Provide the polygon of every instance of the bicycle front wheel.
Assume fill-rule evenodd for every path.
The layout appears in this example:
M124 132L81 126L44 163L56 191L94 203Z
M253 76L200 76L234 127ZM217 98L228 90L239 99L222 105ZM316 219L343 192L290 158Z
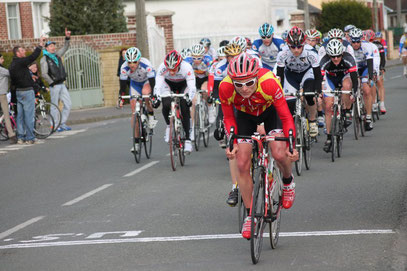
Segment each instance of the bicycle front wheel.
M312 140L310 136L307 128L308 126L308 120L305 120L307 124L306 123L306 127L303 127L303 143L304 141L303 154L304 158L302 159L304 160L306 169L309 170L311 166L311 140Z
M182 126L182 125L178 128L180 129L177 134L178 142L179 142L179 146L178 151L179 159L181 166L184 166L185 164L185 132Z
M271 182L272 187L269 196L270 197L269 202L269 215L271 220L269 226L270 242L271 248L276 249L279 237L281 219L282 199L282 184L280 172L277 166L274 163L272 173L272 184Z
M298 161L295 162L295 166L296 170L298 176L300 176L302 172L303 156L303 127L301 122L301 118L299 116L295 116L295 120L296 136L296 148L298 152L299 156L299 157Z
M253 264L257 264L259 260L262 248L263 236L264 231L266 224L264 217L265 213L265 194L264 187L265 169L262 167L256 167L254 171L254 180L255 184L253 194L251 213L252 220L251 221L251 237L250 241L251 249L251 256Z
M9 139L8 133L5 125L5 121L4 118L0 124L0 141L5 141Z
M333 114L331 122L331 159L333 163L335 161L336 147L336 143L337 127L337 123L338 119L337 118L338 110L338 106L336 105L334 105L333 112Z
M151 156L152 146L152 141L153 129L150 129L149 125L146 120L143 124L143 140L145 152L145 153L148 160Z
M175 120L173 116L170 119L170 130L169 135L170 133L169 140L170 156L172 170L176 172L177 162L178 146L177 137L175 129Z
M203 109L202 119L203 129L202 135L203 139L203 143L205 147L208 147L209 143L209 138L210 130L208 106L205 102L204 104Z
M243 223L248 214L247 215L247 210L244 204L239 187L238 190L238 217L239 231L241 234L242 230Z
M36 107L36 113L38 109L39 110L45 110L47 113L48 114L52 116L54 121L53 126L53 132L54 132L58 129L61 124L61 120L62 114L60 109L56 104L49 102L45 102L43 103L39 103Z
M360 122L360 116L359 111L358 100L356 100L356 101L353 105L352 111L353 121L354 134L355 140L358 140L359 136Z
M133 147L134 151L133 152L135 159L136 163L140 163L141 157L142 139L141 141L142 131L142 127L141 118L139 114L135 114L134 116L133 127Z
M36 112L36 113L34 121L34 133L38 139L44 139L48 137L52 134L53 130L54 121L51 115L48 114L43 110Z
M193 130L195 139L194 140L195 151L199 151L200 143L200 135L201 137L200 128L200 124L201 126L200 119L200 104L196 104L195 106L194 121L194 128Z

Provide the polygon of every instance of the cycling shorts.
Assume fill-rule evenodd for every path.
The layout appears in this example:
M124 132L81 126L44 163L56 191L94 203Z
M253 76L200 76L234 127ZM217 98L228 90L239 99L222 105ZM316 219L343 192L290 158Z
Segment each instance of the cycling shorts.
M284 94L287 96L292 96L296 94L298 90L302 89L306 80L314 80L313 68L309 68L309 69L303 72L299 73L290 71L290 70L285 69L284 74L285 72L284 79Z
M196 86L197 90L200 90L204 82L208 81L208 77L207 76L205 77L201 77L203 78L197 77L196 78Z
M257 116L251 115L241 111L237 110L236 115L236 121L238 129L238 135L244 135L249 136L254 134L257 130L257 126L264 123L264 127L267 134L278 133L282 132L282 124L280 119L274 107L275 106L271 106L265 110L261 115ZM251 145L251 140L240 139L237 143L250 143Z
M177 94L184 93L187 88L187 84L186 80L184 80L176 82L171 81L167 79L165 79L165 83L166 82L168 86L171 91L172 92Z
M144 85L149 84L149 81L147 80L143 82L139 82L132 80L130 80L130 95L133 96L133 95L136 96L142 95L142 90L144 86Z
M368 81L368 67L362 67L364 68L359 68L358 71L359 76L361 77L362 83L367 83Z
M337 89L339 86L340 83L342 85L343 80L347 79L345 78L350 78L350 74L349 73L342 77L331 76L327 75L325 77L325 81L326 83L324 84L325 88L325 90L331 91ZM332 97L335 95L332 93L324 93L323 96L326 97Z

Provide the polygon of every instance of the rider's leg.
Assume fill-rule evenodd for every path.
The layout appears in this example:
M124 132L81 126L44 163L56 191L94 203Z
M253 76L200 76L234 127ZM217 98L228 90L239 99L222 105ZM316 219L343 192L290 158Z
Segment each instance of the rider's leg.
M151 87L147 80L147 83L145 83L142 89L142 95L150 95L152 91L151 88ZM154 114L153 108L152 105L151 100L152 99L148 98L143 99L145 100L148 112L152 115Z
M181 99L180 102L180 106L182 118L182 124L185 132L186 140L190 140L190 118L191 120L190 112L190 108L189 108L185 99Z
M349 91L353 90L352 89L352 82L349 76L346 76L342 81L342 90ZM345 110L350 110L352 105L352 101L350 98L350 94L342 94L342 102L343 100Z
M245 143L239 143L238 146L239 150L236 155L236 162L238 170L238 175L241 177L237 180L240 189L245 206L251 206L252 194L253 188L253 184L252 177L250 173L251 161L252 145Z

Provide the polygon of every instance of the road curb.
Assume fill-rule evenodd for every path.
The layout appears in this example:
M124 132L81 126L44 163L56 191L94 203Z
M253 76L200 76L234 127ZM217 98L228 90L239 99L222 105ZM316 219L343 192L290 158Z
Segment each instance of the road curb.
M109 116L101 116L85 118L84 119L70 120L67 121L67 125L72 125L88 123L97 122L107 120L123 118L129 117L131 115L128 113L122 113L124 114Z

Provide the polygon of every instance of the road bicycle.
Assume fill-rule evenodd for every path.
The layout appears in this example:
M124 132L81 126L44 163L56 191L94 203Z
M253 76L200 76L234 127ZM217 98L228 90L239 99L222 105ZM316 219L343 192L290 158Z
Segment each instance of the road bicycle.
M367 114L363 97L363 91L361 86L361 82L357 91L354 95L355 100L352 106L352 116L353 120L354 136L357 141L359 138L359 133L363 138L365 135L365 130L366 116Z
M267 223L269 223L269 232L270 244L273 249L277 247L279 236L281 219L282 199L282 190L283 186L282 181L281 174L276 163L269 150L268 142L273 141L289 141L289 149L292 154L294 138L292 129L289 132L289 137L278 137L267 135L262 135L255 133L251 136L234 135L234 127L232 127L230 133L228 145L231 151L233 148L233 143L234 139L248 139L252 140L252 146L253 179L254 185L250 210L250 216L252 217L250 246L251 248L251 257L253 264L257 264L260 258L262 248L263 234Z
M342 149L343 136L346 132L345 123L346 119L345 114L342 109L342 94L351 94L353 91L345 90L341 90L339 87L334 90L323 90L324 93L334 94L334 100L332 114L331 127L330 131L331 135L331 159L333 163L335 160L335 154L337 157L341 157Z
M135 99L136 101L135 110L133 114L134 116L132 128L132 136L133 152L135 159L136 163L140 163L143 144L144 146L145 154L148 160L151 157L153 129L151 128L149 123L147 107L145 99L150 99L150 95L124 95L119 98L123 99Z
M36 106L35 109L36 114L42 114L43 116L43 112L44 112L49 115L53 115L52 116L54 122L52 126L52 132L54 132L58 129L61 124L61 120L62 114L60 108L55 104L51 102L47 102L43 95L39 92L36 96L35 102Z
M374 73L374 80L372 80L372 86L375 86L376 96L375 94L376 99L373 101L372 108L372 118L373 122L377 122L375 121L380 119L379 101L380 103L379 96L379 88L377 84L377 76L375 71Z
M209 120L208 105L202 95L207 92L204 90L197 90L196 94L196 98L194 118L194 133L195 137L194 144L196 151L199 151L200 143L200 139L202 135L202 137L204 146L208 148L209 142L210 125Z
M299 159L295 163L296 172L299 177L302 172L302 168L303 162L307 170L309 170L311 166L311 147L313 141L309 133L309 123L305 109L306 101L303 97L306 96L315 96L315 92L307 92L297 91L296 95L296 101L294 118L294 122L296 130L296 138L295 140L296 144L295 146L299 154Z
M179 94L171 93L166 95L161 95L161 98L170 97L171 99L171 110L169 116L170 125L169 140L170 156L171 164L173 171L176 171L177 165L177 158L182 166L184 166L185 162L185 145L186 135L182 123L181 104L180 106L181 99L185 98L189 102L188 94L184 93Z
M217 141L221 141L222 139L222 148L226 148L225 139L224 140L225 134L225 129L223 119L223 113L221 107L221 103L218 97L214 101L215 107L215 111L216 119L215 124L214 137Z
M5 141L9 139L9 137L5 122L5 120L4 111L0 117L0 141ZM9 115L11 126L14 132L16 132L17 127L16 122L14 116L13 104L11 102L9 105Z

